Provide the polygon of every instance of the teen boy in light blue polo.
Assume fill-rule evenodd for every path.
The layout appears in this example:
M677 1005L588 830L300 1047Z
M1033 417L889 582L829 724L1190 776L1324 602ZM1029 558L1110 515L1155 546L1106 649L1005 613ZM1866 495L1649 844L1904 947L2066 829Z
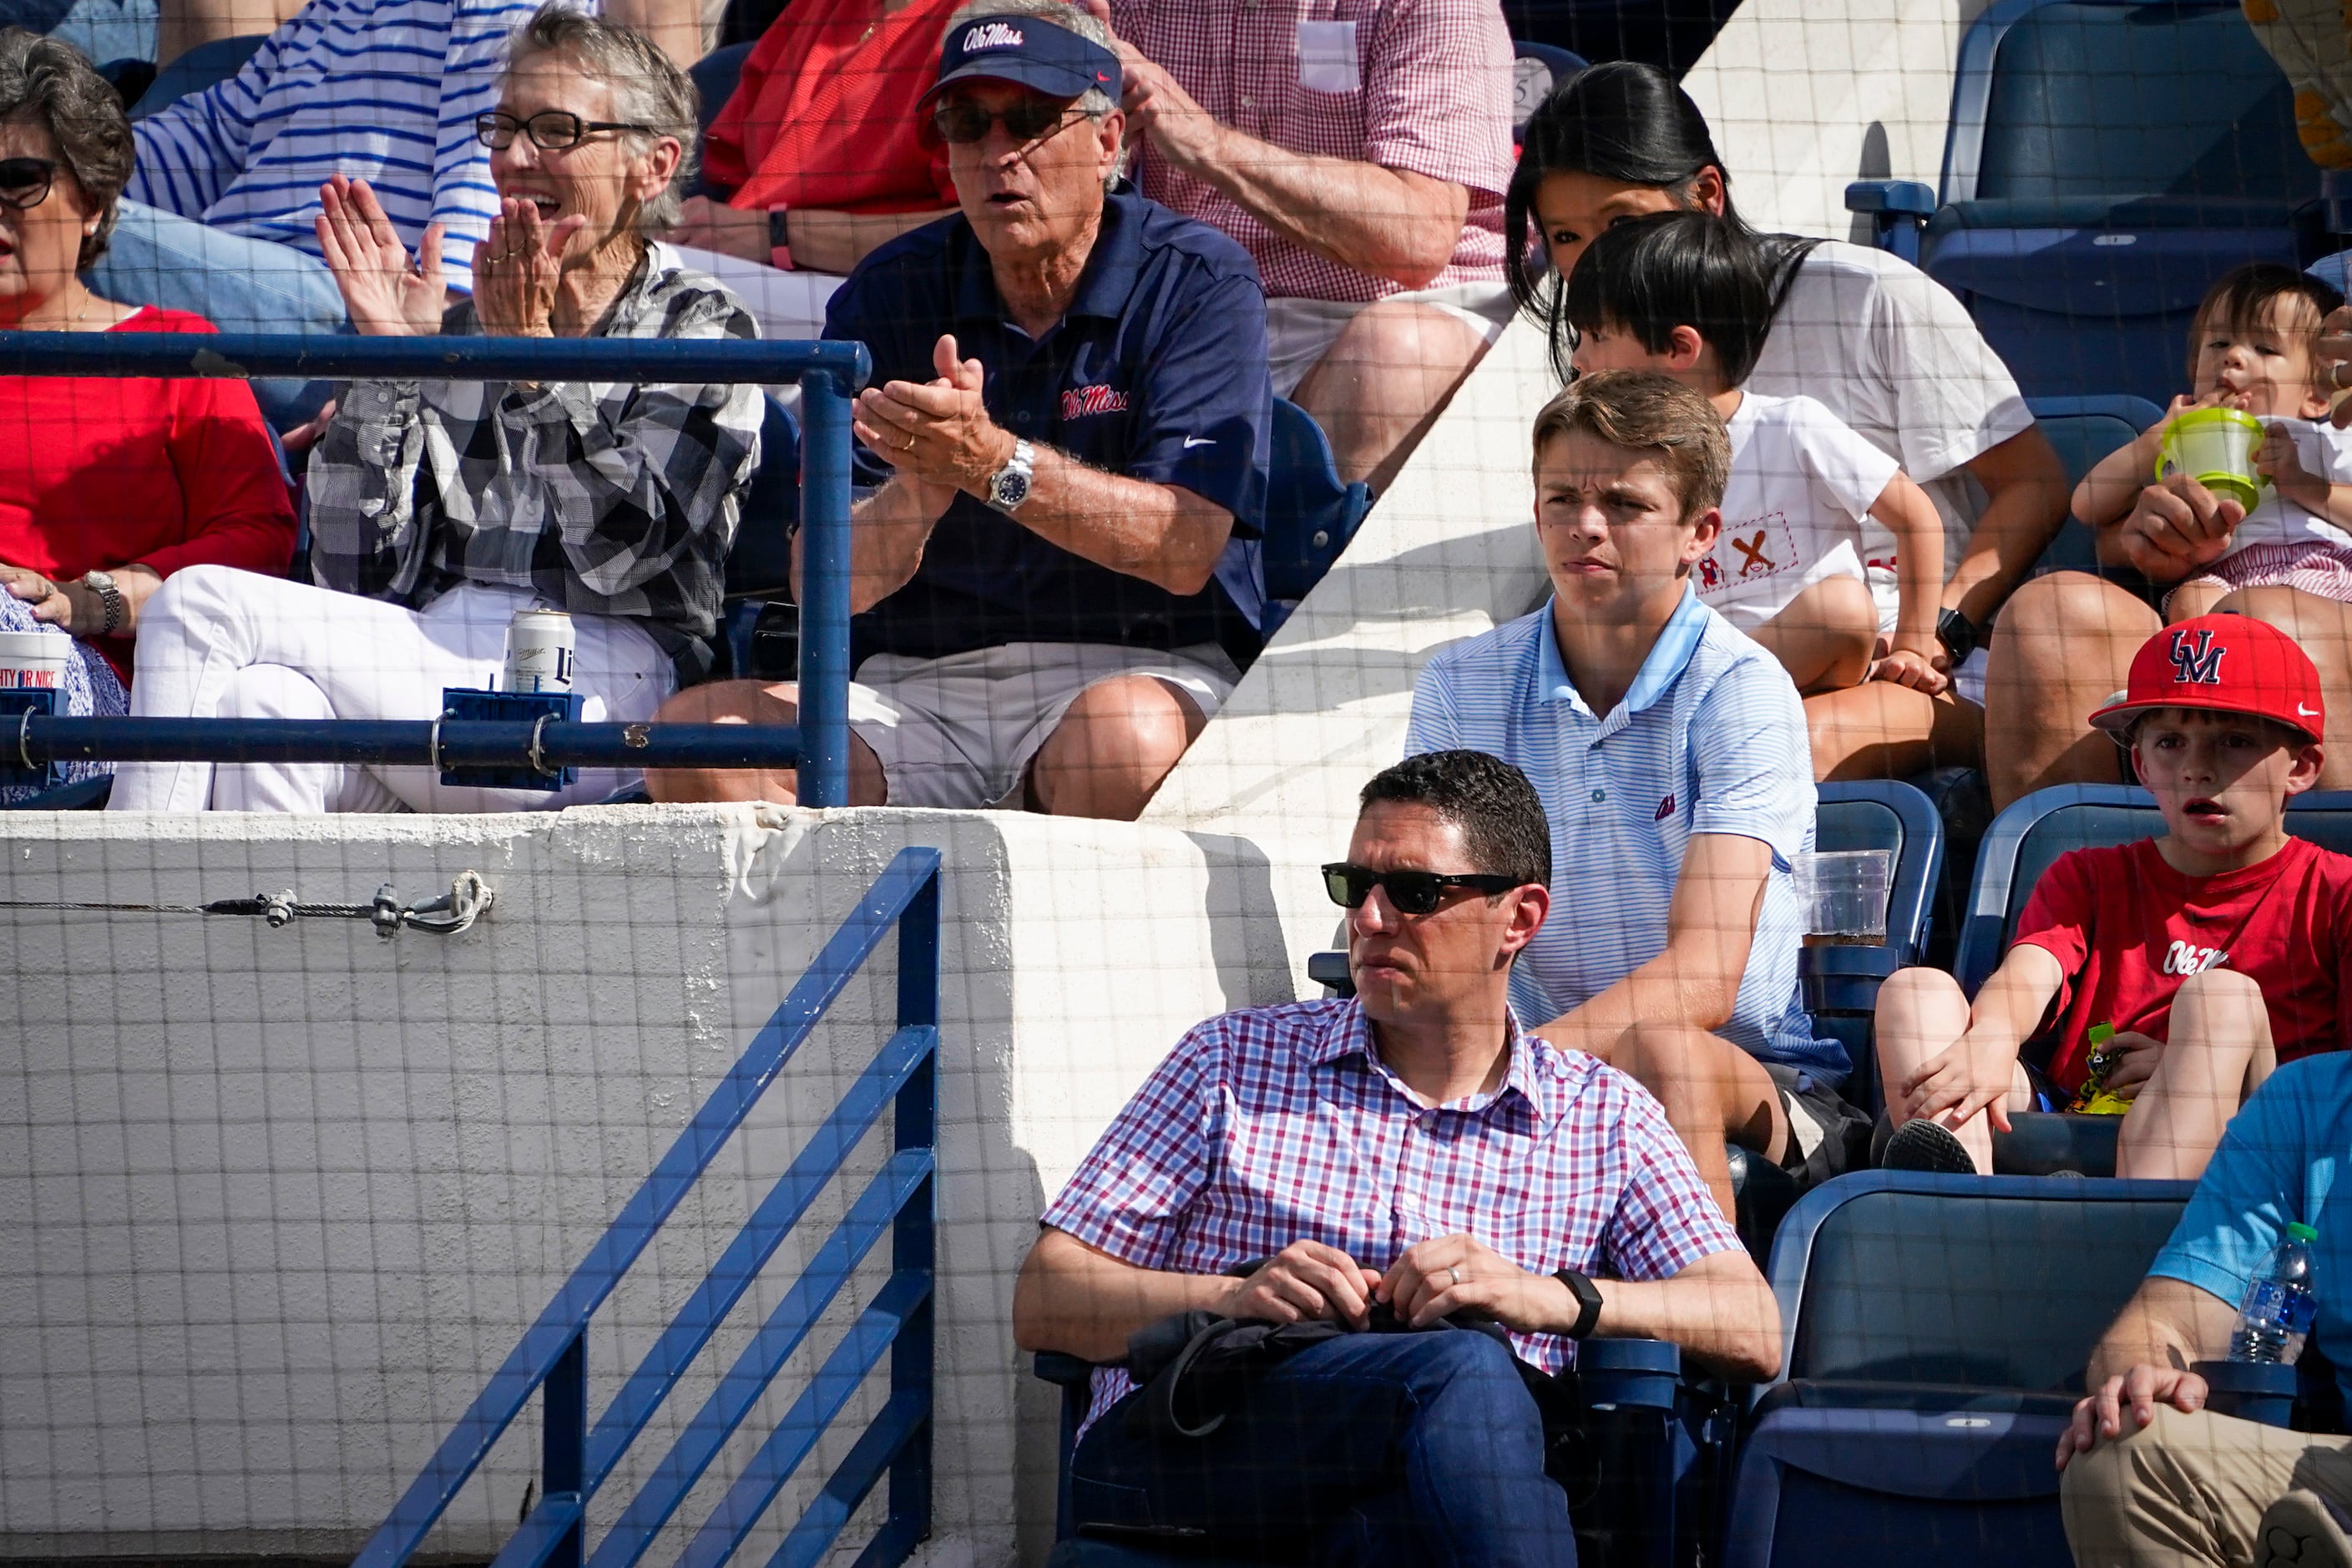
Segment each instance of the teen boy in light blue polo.
M1534 433L1537 535L1556 592L1541 611L1440 652L1420 675L1406 750L1481 749L1519 766L1543 797L1554 840L1553 918L1522 957L1512 984L1513 1009L1555 1044L1575 1046L1633 1075L1657 1095L1727 1215L1732 1210L1727 1137L1813 1181L1843 1168L1846 1139L1860 1119L1834 1092L1851 1065L1837 1042L1815 1039L1799 996L1796 971L1804 922L1789 872L1792 857L1811 847L1816 800L1805 721L1798 692L1773 658L1699 602L1687 579L1716 542L1729 450L1721 422L1701 396L1654 372L1605 372L1580 377L1538 414Z

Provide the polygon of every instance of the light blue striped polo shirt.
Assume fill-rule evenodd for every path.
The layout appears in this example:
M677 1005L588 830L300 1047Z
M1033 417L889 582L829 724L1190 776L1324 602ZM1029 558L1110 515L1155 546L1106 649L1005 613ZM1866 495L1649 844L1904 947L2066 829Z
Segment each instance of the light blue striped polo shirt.
M1812 847L1816 801L1806 723L1799 694L1777 660L1686 591L1620 705L1605 718L1595 716L1567 676L1551 627L1552 606L1440 650L1423 669L1415 689L1406 753L1461 748L1488 752L1522 769L1543 799L1553 841L1552 913L1514 968L1510 1000L1520 1017L1544 1021L1570 1011L1664 951L1670 905L1691 836L1725 833L1758 838L1772 848L1772 870L1732 1019L1718 1032L1759 1058L1842 1079L1851 1066L1835 1040L1816 1040L1798 992L1797 965L1805 921L1790 872L1791 858Z
M404 246L415 252L429 222L446 223L445 262L450 286L470 289L472 250L498 209L488 153L474 138L475 117L495 108L508 37L536 8L527 0L314 0L276 30L236 76L133 124L138 156L127 196L243 236L282 243L317 257L318 188L335 172L369 182Z

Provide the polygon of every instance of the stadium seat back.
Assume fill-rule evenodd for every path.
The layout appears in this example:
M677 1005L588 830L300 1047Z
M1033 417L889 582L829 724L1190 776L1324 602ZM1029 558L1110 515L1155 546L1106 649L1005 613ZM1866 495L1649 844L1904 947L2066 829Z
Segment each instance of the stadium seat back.
M742 42L713 49L690 67L688 73L697 91L699 127L706 134L736 89L744 62L756 45Z
M756 672L751 652L753 632L763 607L773 601L790 601L792 542L798 521L800 479L800 431L794 416L772 396L765 397L760 463L742 507L736 535L726 562L721 630L727 672L746 677Z
M1309 414L1286 398L1274 400L1263 552L1265 595L1269 603L1267 636L1330 569L1361 522L1372 500L1367 485L1342 480L1326 435Z
M1790 1336L1782 1379L1759 1397L1736 1479L1723 1561L1732 1568L1790 1568L1828 1561L1852 1568L1955 1568L1993 1561L2032 1568L2070 1568L2051 1455L2067 1419L2088 1352L2175 1226L2191 1184L1966 1177L1873 1171L1840 1178L1806 1195L1781 1227L1770 1272Z
M1930 937L1935 896L1943 873L1943 824L1928 798L1910 784L1889 781L1821 785L1814 825L1817 852L1887 849L1895 856L1884 947L1809 947L1799 964L1805 1003L1818 1035L1834 1037L1844 1047L1853 1070L1842 1090L1850 1102L1874 1110L1877 1104L1873 1022L1877 991L1885 977L1898 968L1922 961Z
M1514 40L1513 132L1515 142L1523 136L1525 126L1537 108L1563 82L1588 66L1583 57L1569 49L1538 42Z
M2070 486L2077 483L2098 461L2127 444L2162 417L2162 408L2144 398L2119 396L2035 399L2030 405L2038 426L2063 465ZM2071 515L2036 563L2035 574L2062 570L2097 572L2095 531Z
M2295 137L2291 88L2233 5L2213 0L2007 0L1973 22L1961 47L1939 209L1923 237L1923 266L1960 297L2030 397L2128 393L2163 404L2180 386L2183 347L2195 304L2216 276L2247 260L2296 261L2295 211L2319 195L2318 175Z
M2294 205L2317 197L2318 173L2297 142L2291 86L2232 3L2105 4L2057 0L2018 16L1997 40L1972 200L2061 202L2073 198L2120 199L2152 196Z
M245 35L208 40L192 47L160 69L129 112L133 121L154 114L182 98L206 89L236 75L266 39L266 35Z

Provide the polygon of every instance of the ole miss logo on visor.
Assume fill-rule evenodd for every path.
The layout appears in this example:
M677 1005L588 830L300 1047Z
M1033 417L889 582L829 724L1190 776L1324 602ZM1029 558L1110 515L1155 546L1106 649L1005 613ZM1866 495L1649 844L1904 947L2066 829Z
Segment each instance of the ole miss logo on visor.
M2172 636L2168 654L2176 672L2176 684L2221 685L2220 671L2222 659L2228 649L2210 647L2213 634L2210 628L2201 628L2191 633L2176 631Z
M991 22L973 28L965 35L961 52L968 54L985 49L1023 47L1025 38L1020 29L1007 23Z
M1108 385L1098 384L1065 391L1061 395L1061 418L1066 422L1087 416L1126 411L1129 405L1127 394Z

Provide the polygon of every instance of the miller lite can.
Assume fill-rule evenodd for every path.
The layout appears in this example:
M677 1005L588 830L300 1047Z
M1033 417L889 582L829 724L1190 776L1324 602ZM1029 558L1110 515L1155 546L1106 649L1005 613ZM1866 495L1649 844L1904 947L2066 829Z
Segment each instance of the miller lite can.
M575 650L575 631L571 616L563 611L533 607L518 612L510 621L507 639L503 689L511 692L568 692L572 689Z

